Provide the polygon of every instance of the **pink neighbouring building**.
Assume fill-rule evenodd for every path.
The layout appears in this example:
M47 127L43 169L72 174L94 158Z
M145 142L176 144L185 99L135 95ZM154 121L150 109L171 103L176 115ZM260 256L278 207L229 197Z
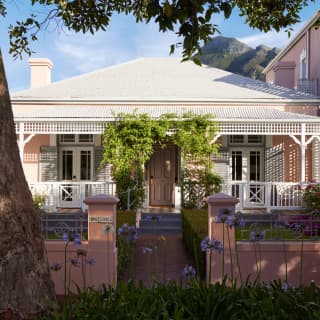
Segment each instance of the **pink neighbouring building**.
M292 209L301 207L299 183L320 177L319 155L314 142L320 140L320 118L317 117L320 103L320 99L315 96L272 84L257 81L207 66L198 66L191 62L182 63L177 58L143 58L53 83L50 82L53 63L48 59L33 58L29 60L31 72L31 89L11 94L18 142L24 170L32 192L47 195L46 210L53 211L59 208L82 208L85 197L100 193L115 194L115 185L110 178L110 167L100 167L102 156L102 136L106 124L115 120L115 113L145 112L156 118L165 113L183 114L189 111L198 114L210 114L218 124L217 141L220 145L220 155L211 156L216 172L223 177L223 192L239 197L239 208ZM155 206L180 207L184 197L178 183L181 170L179 151L173 144L163 149L155 147L155 152L145 168L146 207Z
M320 19L320 11L318 11L298 33L292 40L267 66L263 71L266 76L266 81L273 84L318 96L320 95L320 29L315 26L316 22Z

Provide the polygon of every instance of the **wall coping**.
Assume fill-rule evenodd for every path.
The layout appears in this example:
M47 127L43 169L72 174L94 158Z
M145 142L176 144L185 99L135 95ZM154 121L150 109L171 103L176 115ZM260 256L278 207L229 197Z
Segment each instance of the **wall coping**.
M208 204L222 204L226 203L229 205L236 204L240 201L238 199L232 196L222 193L217 193L217 194L209 196L208 196L206 200Z
M116 197L110 195L102 194L98 194L98 195L87 197L83 202L88 205L95 204L117 204L119 201L120 200Z

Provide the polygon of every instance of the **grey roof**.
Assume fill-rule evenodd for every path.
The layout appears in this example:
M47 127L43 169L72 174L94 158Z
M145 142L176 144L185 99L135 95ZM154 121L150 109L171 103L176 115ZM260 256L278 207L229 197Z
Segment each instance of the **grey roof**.
M313 100L312 96L292 90L248 78L215 68L204 66L199 67L192 62L182 62L177 58L144 58L122 64L53 83L44 87L31 89L11 94L13 102L18 102L22 100L33 101L104 101L108 102L117 101L207 101L211 102L224 101L242 102L247 100L276 102L280 100Z
M132 105L124 106L70 106L66 107L60 106L41 108L31 111L24 111L21 108L19 113L15 113L15 121L90 121L94 120L98 121L105 120L105 121L112 120L118 113L131 113L135 111L139 113L148 113L151 117L158 118L161 114L173 113L178 115L182 115L187 112L191 111L197 114L209 114L218 120L235 120L248 121L252 120L259 121L299 121L311 121L320 122L320 118L312 116L281 111L276 109L265 107L239 106L173 106L164 105L150 106L136 106Z

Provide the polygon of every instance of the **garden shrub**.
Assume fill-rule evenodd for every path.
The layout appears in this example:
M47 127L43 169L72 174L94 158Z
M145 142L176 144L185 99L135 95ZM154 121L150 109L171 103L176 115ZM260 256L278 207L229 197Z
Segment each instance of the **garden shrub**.
M201 279L205 279L206 267L206 259L205 252L201 251L200 244L203 239L208 236L208 214L207 210L201 209L195 209L191 210L183 209L182 212L183 238L187 249L194 259L196 263L196 268L199 275Z
M171 282L166 284L156 283L149 289L141 285L135 286L133 282L127 283L119 283L115 289L105 287L98 290L90 290L80 291L77 297L64 304L61 311L57 311L48 319L110 319L114 320L133 319L184 319L188 320L207 319L223 320L228 319L246 319L250 320L267 319L274 319L307 320L320 318L320 298L319 289L313 284L306 288L290 288L282 283L276 281L266 285L262 284L245 285L238 288L234 286L226 286L224 282L207 286L205 282L190 281L187 285Z
M136 211L117 211L117 237L118 259L118 279L122 278L126 269L132 258L134 247L134 243L133 239L127 239L123 233L122 235L118 232L121 227L123 231L123 226L130 226L130 228L135 227L136 223Z
M303 189L302 190L302 195L303 203L308 213L309 213L313 216L319 217L320 215L320 184L311 182Z

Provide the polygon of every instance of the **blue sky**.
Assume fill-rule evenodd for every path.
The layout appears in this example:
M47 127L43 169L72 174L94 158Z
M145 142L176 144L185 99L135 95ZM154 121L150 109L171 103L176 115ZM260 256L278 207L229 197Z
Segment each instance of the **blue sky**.
M148 25L142 24L136 24L134 19L129 16L117 15L112 18L111 24L106 32L98 32L94 36L90 35L75 34L67 31L55 31L53 26L39 35L39 40L32 45L33 57L46 57L51 59L54 65L52 75L52 81L58 81L73 76L141 57L169 56L169 45L180 41L173 33L160 33L157 26L153 22ZM11 92L29 88L29 76L28 57L24 56L23 60L15 60L8 54L9 40L6 32L9 24L22 19L30 12L30 7L25 5L28 0L8 1L8 16L4 19L0 17L0 45L3 55L9 85ZM254 47L260 44L281 48L285 46L290 39L284 31L279 33L271 32L266 34L250 28L244 23L244 19L238 16L236 10L227 21L221 16L217 16L213 22L218 25L222 36L234 37ZM320 7L318 1L301 10L301 22L293 27L295 31L299 30L303 25ZM40 14L44 13L44 9L37 8L36 13ZM181 54L178 49L175 54L178 58Z

